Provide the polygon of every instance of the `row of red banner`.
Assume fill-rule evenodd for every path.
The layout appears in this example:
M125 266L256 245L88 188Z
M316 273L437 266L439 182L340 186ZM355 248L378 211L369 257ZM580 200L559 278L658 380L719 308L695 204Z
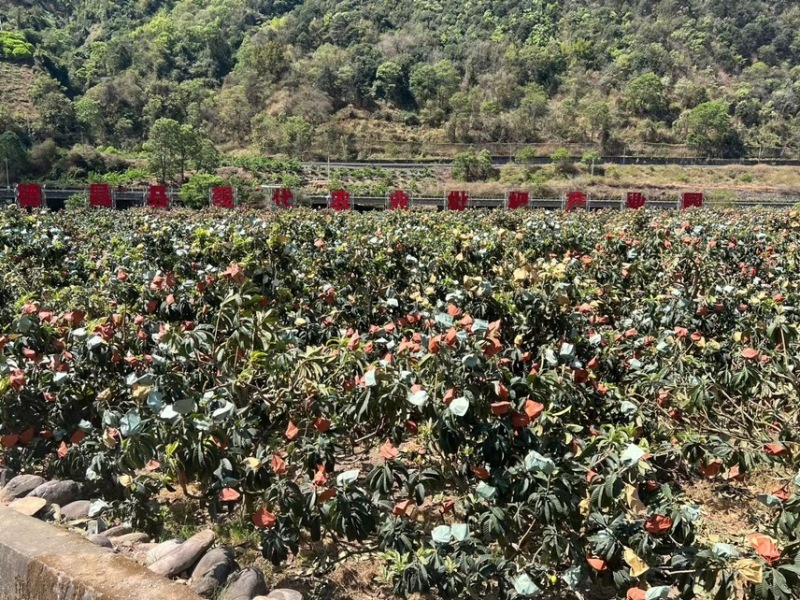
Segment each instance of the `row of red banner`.
M17 201L21 207L38 208L44 206L44 193L40 184L18 184L16 191ZM114 206L112 190L110 184L91 184L89 188L89 206L110 208ZM218 208L231 209L236 207L236 191L230 186L213 187L209 193L211 205ZM169 208L172 199L166 185L152 185L145 194L145 206L153 208ZM467 191L450 191L446 197L445 202L446 209L452 211L464 211L469 207L470 197ZM336 211L347 211L353 209L351 194L342 188L331 193L329 199L329 207ZM294 207L294 196L292 190L287 188L276 188L272 191L271 204L278 209L289 209ZM405 210L410 208L411 198L405 190L396 190L388 196L387 207L391 210ZM529 192L521 191L511 191L507 197L506 207L511 210L526 208L530 205L531 200ZM571 211L589 207L589 197L585 192L573 192L566 195L564 210ZM679 205L683 209L695 207L702 208L704 203L703 193L684 193ZM626 206L630 209L638 209L646 206L647 200L642 192L629 192L626 196Z

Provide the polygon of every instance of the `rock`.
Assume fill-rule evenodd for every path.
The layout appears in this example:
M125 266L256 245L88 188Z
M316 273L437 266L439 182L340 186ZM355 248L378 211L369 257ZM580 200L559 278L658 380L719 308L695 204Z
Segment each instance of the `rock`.
M55 504L48 504L45 510L39 514L39 518L43 519L43 520L59 522L61 519L61 510L59 505ZM31 496L26 497L31 499Z
M69 480L64 481L51 481L44 483L31 492L28 496L43 498L50 503L57 504L63 506L79 499L81 489L79 483Z
M148 566L157 562L175 550L181 545L181 541L176 539L172 539L156 545L155 547L148 551L146 558L146 565Z
M7 483L14 477L13 471L5 466L0 469L0 489L4 488Z
M222 594L219 600L251 600L260 595L266 595L268 591L263 573L260 569L250 567L236 573L231 579L228 586Z
M86 529L88 534L98 534L102 533L107 537L109 536L105 533L107 529L107 525L103 519L89 519L86 524Z
M275 589L271 593L265 597L259 597L263 600L303 600L303 596L301 593L294 590L284 589ZM260 600L257 598L253 600Z
M45 479L36 475L20 475L11 479L0 492L0 502L9 502L15 499L26 496L45 482Z
M228 548L216 548L208 552L198 563L192 573L189 585L200 597L211 598L218 587L224 585L229 575L239 568L236 564L232 550Z
M109 538L112 538L128 534L133 532L133 528L127 524L123 524L107 529L104 533L104 535Z
M119 545L139 543L146 542L150 539L149 535L142 533L130 533L125 535L117 536L110 539L114 545ZM106 532L105 537L109 537Z
M27 497L14 500L9 506L11 508L24 515L32 517L34 516L47 506L47 501L41 498L36 498Z
M148 567L151 571L166 577L173 577L191 568L213 544L215 539L215 535L213 531L207 530L198 533L187 540L176 549Z
M65 505L61 507L61 515L64 521L70 522L84 519L88 519L88 515L91 502L86 500L78 500Z
M87 540L95 544L104 548L113 549L113 544L105 535L91 534L86 536Z

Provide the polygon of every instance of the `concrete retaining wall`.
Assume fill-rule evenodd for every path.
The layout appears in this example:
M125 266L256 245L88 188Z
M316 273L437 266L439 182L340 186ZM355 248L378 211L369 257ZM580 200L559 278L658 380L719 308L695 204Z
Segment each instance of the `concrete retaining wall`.
M185 586L168 581L127 559L100 548L78 535L20 514L0 505L0 600L202 600Z

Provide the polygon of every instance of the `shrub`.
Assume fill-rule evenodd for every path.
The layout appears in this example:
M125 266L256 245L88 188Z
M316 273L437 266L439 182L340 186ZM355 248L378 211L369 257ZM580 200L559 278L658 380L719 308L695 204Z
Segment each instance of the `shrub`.
M192 175L186 183L182 185L179 194L180 199L185 206L196 209L204 208L208 206L209 202L209 192L211 188L222 185L224 180L219 176L206 173L197 173Z
M477 153L474 148L469 151L457 154L453 162L452 176L455 180L467 182L484 181L498 177L498 172L493 166L491 154L487 149Z

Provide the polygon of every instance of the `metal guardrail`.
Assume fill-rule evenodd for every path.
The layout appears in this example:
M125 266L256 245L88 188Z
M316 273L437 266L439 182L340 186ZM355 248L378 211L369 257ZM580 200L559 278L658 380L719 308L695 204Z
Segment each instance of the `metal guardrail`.
M704 203L708 206L733 206L745 208L762 206L780 208L793 208L800 200L756 196L749 198L719 201L707 198ZM69 198L76 195L86 193L86 188L44 188L43 192L45 205L48 209L56 211L64 209ZM115 209L122 210L145 206L146 190L114 190ZM352 207L357 211L383 210L387 208L387 198L383 196L351 196ZM410 206L417 209L446 210L446 199L442 197L411 197ZM468 208L479 209L499 209L505 207L506 199L495 197L470 197ZM625 202L621 199L590 197L586 208L590 210L615 209L625 208ZM556 210L564 208L564 200L560 198L530 198L528 206L533 209ZM329 206L329 197L322 195L301 196L297 205L317 209L323 209ZM674 201L648 200L646 205L651 208L674 209L680 205L678 199ZM14 189L0 189L0 202L12 205L15 201Z

